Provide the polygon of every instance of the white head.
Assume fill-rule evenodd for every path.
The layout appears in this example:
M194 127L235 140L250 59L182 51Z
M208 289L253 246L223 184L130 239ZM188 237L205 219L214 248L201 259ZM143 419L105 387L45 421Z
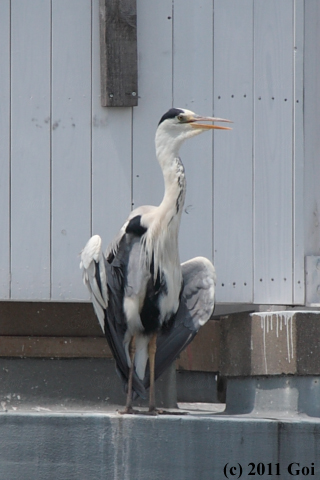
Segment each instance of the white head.
M228 120L212 117L204 117L196 114L190 110L179 108L172 108L164 114L160 120L156 133L156 148L158 159L163 154L178 156L178 152L183 142L187 139L211 129L218 129L229 130L231 128L209 124L204 122L231 122Z

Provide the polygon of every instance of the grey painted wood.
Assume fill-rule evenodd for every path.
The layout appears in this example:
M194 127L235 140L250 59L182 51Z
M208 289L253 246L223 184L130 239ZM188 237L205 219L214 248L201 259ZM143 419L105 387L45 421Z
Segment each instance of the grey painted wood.
M129 214L131 206L131 156L132 134L132 108L113 109L100 107L100 85L99 74L100 66L99 43L99 2L95 0L93 4L92 19L92 100L92 233L101 235L104 247L111 241Z
M138 75L137 52L136 0L100 0L100 47L101 69L101 103L103 106L118 107L125 107L136 106L138 103Z
M173 47L173 106L189 109L203 115L212 115L212 102L213 40L213 5L212 0L201 0L197 2L190 0L179 0L174 2ZM180 237L180 252L182 261L200 255L206 256L212 260L212 176L213 172L212 155L212 133L209 132L187 142L181 149L181 157L186 169L187 187L186 202L181 224Z
M161 117L172 105L172 0L164 0L160 2L151 2L141 1L137 3L138 56L139 60L139 107L133 110L133 143L132 147L133 171L132 183L133 187L133 207L146 204L156 205L161 202L163 194L163 185L162 174L155 155L154 139L156 128Z
M253 224L252 213L253 209L252 190L253 167L252 161L253 125L252 109L253 102L253 0L245 0L241 2L234 2L230 0L215 0L214 45L214 115L231 119L234 123L231 132L216 132L214 139L214 251L214 260L217 272L217 300L223 302L246 302L250 303L253 299L253 244L252 240ZM225 34L229 31L233 34Z
M7 0L0 3L0 63L1 67L0 84L0 102L1 106L0 113L0 159L0 223L1 227L0 244L0 299L8 299L10 295L10 219L9 215L10 199L10 2Z
M292 215L293 179L292 162L293 124L292 120L293 100L293 4L292 0L272 1L255 0L254 5L254 116L255 124L254 143L254 303L292 303L292 261L293 255L292 242L293 230Z
M320 171L319 153L320 149L319 121L320 117L320 65L318 47L320 44L320 3L316 0L305 1L305 47L304 70L304 119L305 129L304 133L305 137L304 149L305 153L304 202L304 233L305 255L320 255L320 191L319 187Z
M91 0L55 0L52 5L52 248L52 298L56 300L87 299L87 294L82 284L79 268L79 253L91 234L91 55Z
M37 0L30 2L16 0L11 3L11 160L11 270L12 281L11 299L49 299L50 293L50 123L50 3Z
M305 4L304 0L295 0L294 5L294 93L293 99L294 103L293 113L294 129L293 133L294 137L293 162L294 173L293 184L294 191L293 220L293 303L296 304L304 304L305 298L305 280L304 245L304 117L304 74L303 70L304 66L304 12Z
M188 184L186 210L182 221L180 246L182 260L199 254L211 257L213 248L218 277L217 296L218 303L304 303L304 255L320 255L319 204L319 80L320 71L318 55L320 10L317 0L244 1L218 0L149 2L138 0L139 104L138 108L104 108L100 106L99 51L99 0L40 1L2 0L0 7L0 102L0 221L2 229L0 239L0 299L36 300L89 300L78 268L78 253L92 233L100 233L105 247L127 215L131 205L158 204L163 196L162 176L155 157L154 134L161 115L172 106L184 106L200 113L229 117L234 121L232 132L215 132L213 144L209 133L188 142L180 153L186 167ZM10 38L10 8L12 17Z

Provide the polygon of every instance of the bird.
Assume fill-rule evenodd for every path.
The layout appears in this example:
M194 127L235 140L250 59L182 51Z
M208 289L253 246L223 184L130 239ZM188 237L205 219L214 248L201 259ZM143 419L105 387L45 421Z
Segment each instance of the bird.
M179 156L179 149L184 141L211 129L231 130L226 126L213 125L213 122L230 122L226 119L200 116L185 108L171 108L161 118L156 130L155 141L156 155L162 171L164 183L164 197L158 206L147 205L138 207L131 212L118 233L103 254L101 237L97 234L91 237L82 251L80 266L82 270L84 284L88 287L95 312L115 359L117 372L122 380L127 393L125 409L119 413L138 413L131 405L136 396L144 398L149 387L149 414L157 414L154 383L187 346L213 313L216 276L214 266L208 258L197 257L180 264L178 241L180 223L186 192L185 168Z

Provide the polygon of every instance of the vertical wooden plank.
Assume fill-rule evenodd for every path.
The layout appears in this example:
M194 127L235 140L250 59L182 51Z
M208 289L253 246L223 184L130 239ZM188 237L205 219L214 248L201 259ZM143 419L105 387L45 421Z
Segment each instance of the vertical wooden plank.
M12 12L11 31L11 59L12 63L11 78L12 107L11 124L11 158L12 162L11 175L11 245L12 299L48 299L50 294L50 122L50 2L38 0L27 2L23 0L12 0L11 5Z
M100 33L101 89L101 106L125 107L136 106L138 103L138 80L137 47L136 0L100 0Z
M255 265L254 294L254 303L292 303L292 262L293 248L292 201L293 195L292 182L293 108L293 0L285 0L279 2L275 0L255 0L254 5L254 103L255 129L254 148L255 164L254 179L255 183L254 202L254 261Z
M174 106L189 109L203 115L212 115L213 101L212 97L213 47L213 0L200 0L196 2L192 0L175 0L174 4L173 47L173 90ZM180 248L181 262L198 255L202 255L212 259L212 162L212 135L208 133L189 141L181 148L181 157L186 169L187 189L185 208L182 218L180 234Z
M320 256L320 191L319 187L320 171L319 153L320 149L320 66L319 50L320 40L320 2L317 0L309 0L305 2L305 25L304 90L304 152L305 156L304 173L304 232L305 254L307 256L311 255Z
M79 253L90 235L91 225L91 0L52 0L52 7L52 298L56 300L87 299L86 292L81 282L79 268Z
M252 118L253 96L253 0L244 0L238 3L231 0L214 0L214 112L216 116L228 118L234 122L231 132L216 132L214 139L214 260L217 272L217 302L251 303L253 299L253 250L252 233L253 229L252 208L252 158L253 124Z
M0 165L0 223L2 232L0 236L0 299L8 299L10 294L10 220L9 216L10 202L10 2L8 0L0 2L0 63L1 67L0 84L0 102L1 106L0 113L0 156L1 160Z
M304 71L303 73L304 64L304 0L294 0L294 105L294 159L294 191L293 206L294 210L293 223L294 232L293 253L293 303L299 305L304 304L305 294L305 284L304 280L305 276L304 267L304 127L303 129L304 121L303 117L304 113Z
M138 57L139 61L139 107L133 110L133 207L146 204L156 205L161 202L163 194L163 183L161 171L156 159L154 143L155 132L160 118L172 105L172 0L163 0L159 2L155 0L137 0Z
M101 236L105 247L113 238L129 214L131 206L131 156L132 134L132 108L122 108L118 109L101 107L100 100L100 79L99 75L100 67L99 42L99 0L93 0L93 7L92 18L93 24L92 33L92 232Z

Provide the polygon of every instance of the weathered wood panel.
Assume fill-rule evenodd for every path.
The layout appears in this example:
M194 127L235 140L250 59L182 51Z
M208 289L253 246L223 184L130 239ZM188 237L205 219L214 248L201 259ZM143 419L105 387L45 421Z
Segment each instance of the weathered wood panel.
M217 272L217 300L221 302L236 302L251 303L253 299L253 244L252 240L253 222L252 188L253 168L252 164L253 120L252 112L253 100L253 0L244 0L240 3L229 0L215 0L214 45L214 111L216 116L228 118L234 122L231 132L216 132L214 139L214 226L213 230L214 240L214 261Z
M91 234L91 84L91 0L54 0L52 4L52 248L52 298L56 300L87 299L87 293L82 284L79 268L79 253Z
M95 314L91 303L43 302L18 302L6 301L0 303L0 336L28 336L32 335L40 337L49 336L59 337L60 336L70 337L91 336L104 336Z
M273 1L255 0L254 5L254 113L255 122L254 143L254 303L292 303L292 266L293 250L292 246L293 228L292 218L293 206L293 170L292 166L293 124L292 118L293 104L293 48L294 44L293 19L293 0Z
M294 212L293 215L293 304L304 304L305 299L305 295L304 234L304 160L304 100L304 34L304 12L305 4L304 0L294 0L294 96L293 100L294 104L293 113L294 128L293 169L294 173L293 186L294 190L293 207Z
M200 330L196 337L180 355L176 362L177 369L180 370L217 372L220 370L219 362L220 360L220 321L209 320Z
M100 0L100 48L101 70L101 105L112 107L125 107L136 106L138 103L138 76L137 53L137 30L136 7L136 0Z
M202 0L195 2L191 0L179 0L174 2L173 47L173 103L175 107L187 108L200 114L211 115L213 102L212 96L213 86L212 78L213 64L213 0ZM187 190L185 208L182 218L180 234L180 252L182 261L200 255L206 256L212 260L212 176L213 172L212 157L212 134L208 133L189 141L181 150L181 157L186 168Z
M1 160L0 165L0 223L1 227L0 244L0 298L4 299L8 299L10 295L10 221L9 213L10 197L10 19L10 4L9 0L0 2L0 63L1 67L0 84L0 102L1 106L0 113L0 156Z
M0 337L0 357L31 357L35 358L39 357L70 358L113 358L105 338L85 337L15 337L7 336L5 337Z
M11 299L50 299L50 294L50 30L50 3L39 0L28 2L21 0L12 0L11 5L11 274L12 278Z
M131 156L132 134L132 108L126 108L114 109L101 107L100 98L100 82L99 77L100 65L99 42L99 2L93 2L92 20L92 130L92 233L102 236L104 248L110 242L126 219L131 209Z
M90 357L112 357L106 340L95 315L91 304L85 303L41 302L14 302L9 301L0 303L0 357L59 357L63 358ZM211 371L215 372L219 370L219 349L220 321L210 320L200 331L194 340L176 361L177 369L181 370L204 371Z
M157 125L161 117L172 105L172 0L164 0L158 2L145 0L137 3L138 56L139 60L139 107L133 110L133 137L132 141L133 175L132 179L133 191L133 207L146 204L158 205L162 199L163 193L163 183L161 171L155 156L154 138Z
M80 278L78 254L92 233L100 233L105 247L127 216L131 205L158 204L163 196L162 175L155 157L154 136L159 117L171 106L185 106L199 113L210 114L214 103L214 114L234 120L233 132L215 132L213 147L210 133L192 140L181 150L188 178L186 209L182 223L180 241L182 260L201 253L211 258L212 240L218 277L217 302L304 303L304 253L319 255L318 174L318 91L319 63L317 54L319 15L318 2L299 0L245 0L238 2L219 0L149 2L138 0L139 108L106 109L100 106L99 0L40 1L2 0L0 8L1 107L0 112L0 221L2 228L0 240L0 297L24 300L87 300L88 296ZM214 164L210 163L214 147Z
M319 130L320 108L320 60L319 56L320 34L320 2L316 0L305 1L305 46L304 69L304 140L305 161L304 168L304 232L305 254L308 255L320 256L320 190L319 186L320 172L320 139Z

